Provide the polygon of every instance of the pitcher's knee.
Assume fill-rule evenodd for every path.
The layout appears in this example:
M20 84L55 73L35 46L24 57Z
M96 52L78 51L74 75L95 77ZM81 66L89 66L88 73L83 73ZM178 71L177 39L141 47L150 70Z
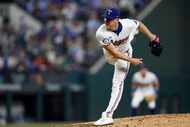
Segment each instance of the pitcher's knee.
M127 72L129 68L129 63L127 61L121 60L117 60L116 64L115 62L117 68L120 70Z

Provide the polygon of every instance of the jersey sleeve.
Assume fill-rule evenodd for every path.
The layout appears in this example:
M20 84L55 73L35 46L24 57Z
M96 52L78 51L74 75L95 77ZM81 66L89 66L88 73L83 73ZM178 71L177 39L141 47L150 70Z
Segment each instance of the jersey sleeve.
M113 40L112 36L107 33L100 32L96 32L96 37L98 41L100 44L100 45L105 46L110 44L114 41Z
M157 77L153 72L152 75L152 82L154 83L158 83L159 82Z
M130 19L126 19L126 23L129 28L131 29L131 33L133 33L133 35L137 34L139 32L138 27L139 29L140 22L138 20Z
M138 28L140 24L141 23L137 20L131 19L129 19L130 28L131 27L133 28L131 29L138 30Z

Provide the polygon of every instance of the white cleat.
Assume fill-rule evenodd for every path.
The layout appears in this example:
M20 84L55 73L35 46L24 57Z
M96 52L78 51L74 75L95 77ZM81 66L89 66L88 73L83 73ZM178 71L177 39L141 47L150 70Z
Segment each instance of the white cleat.
M103 117L101 118L95 122L94 121L94 125L98 126L107 125L113 124L113 119L108 117Z

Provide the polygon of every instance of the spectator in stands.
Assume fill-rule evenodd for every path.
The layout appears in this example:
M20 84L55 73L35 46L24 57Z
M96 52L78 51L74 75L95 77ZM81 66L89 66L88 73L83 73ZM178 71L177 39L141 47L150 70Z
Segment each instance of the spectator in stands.
M94 37L94 34L97 29L100 25L101 24L99 19L98 18L98 13L95 11L91 11L89 17L89 18L86 25L88 26L86 26L87 28L87 32L89 35L93 35Z

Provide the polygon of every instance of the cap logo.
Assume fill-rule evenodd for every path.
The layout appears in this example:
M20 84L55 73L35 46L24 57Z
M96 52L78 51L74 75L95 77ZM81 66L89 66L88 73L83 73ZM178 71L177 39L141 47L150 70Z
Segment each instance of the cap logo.
M109 10L107 10L109 16L112 12L112 11L110 8Z

